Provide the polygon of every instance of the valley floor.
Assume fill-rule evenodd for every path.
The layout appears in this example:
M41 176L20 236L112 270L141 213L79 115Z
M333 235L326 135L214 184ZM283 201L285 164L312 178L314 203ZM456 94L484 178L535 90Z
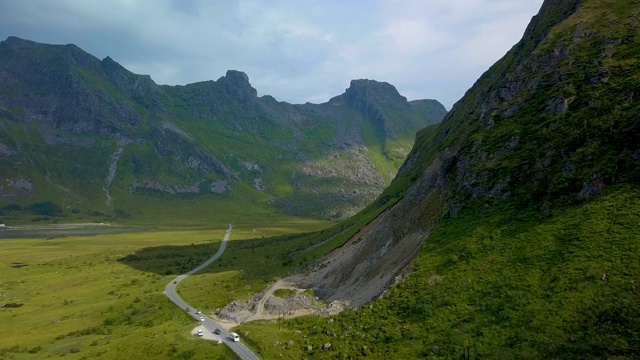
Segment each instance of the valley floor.
M39 227L23 228L22 236L6 237L0 241L0 359L39 359L55 356L64 356L68 359L119 359L132 357L162 359L233 358L234 354L225 347L212 344L205 346L191 334L194 324L192 319L176 309L162 293L166 284L184 269L194 268L217 251L226 228L133 229L137 231L111 233L112 227L83 225L55 226L56 232ZM304 230L317 230L326 227L327 222L275 224L268 227L248 223L234 230L234 236L223 258L200 275L193 276L197 287L203 285L200 280L214 274L219 284L206 284L207 303L226 304L236 299L245 299L267 286L271 275L246 280L241 274L252 274L252 268L238 269L238 257L251 252L274 236L284 236ZM281 265L280 251L291 246L285 243L281 250L278 246L272 247L271 260ZM89 230L93 236L69 234L66 230ZM238 291L210 291L228 286ZM181 291L190 293L189 285ZM147 261L143 257L148 254L153 254ZM258 237L265 240L251 240Z

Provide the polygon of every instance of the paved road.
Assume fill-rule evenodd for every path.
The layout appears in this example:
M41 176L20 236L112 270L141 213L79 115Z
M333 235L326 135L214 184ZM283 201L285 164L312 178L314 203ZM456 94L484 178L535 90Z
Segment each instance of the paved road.
M218 252L204 263L196 268L186 273L179 276L169 283L165 289L164 294L183 311L187 308L192 309L188 314L198 321L200 316L204 317L203 326L212 332L216 329L220 329L220 336L225 344L239 356L242 360L258 360L259 358L250 350L240 342L235 342L231 341L229 333L218 324L203 314L199 315L195 313L194 307L190 305L186 302L177 294L176 289L178 283L187 277L205 268L221 256L224 251L232 229L232 225L230 223Z

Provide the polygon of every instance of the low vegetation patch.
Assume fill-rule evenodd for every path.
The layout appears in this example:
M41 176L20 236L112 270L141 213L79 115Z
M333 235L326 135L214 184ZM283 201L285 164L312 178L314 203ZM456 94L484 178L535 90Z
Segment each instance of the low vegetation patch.
M296 294L296 290L292 289L278 289L274 291L273 295L280 298L284 298L283 299L293 295Z
M24 305L25 304L19 303L7 303L0 306L3 308L18 308Z

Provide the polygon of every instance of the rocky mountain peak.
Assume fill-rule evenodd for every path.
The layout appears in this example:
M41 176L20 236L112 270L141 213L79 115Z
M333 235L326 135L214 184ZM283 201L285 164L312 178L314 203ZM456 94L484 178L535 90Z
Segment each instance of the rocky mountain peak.
M359 102L357 101L366 99L373 100L384 99L389 102L395 102L406 103L407 99L399 93L394 86L386 82L379 82L374 80L364 79L355 79L350 82L350 87L345 92L346 98L352 103Z
M80 67L85 68L91 71L99 71L100 63L98 59L72 44L62 45L56 45L44 44L22 39L14 36L10 36L4 41L0 42L0 54L3 58L3 67L6 69L10 68L14 72L20 73L21 78L35 76L36 69L40 69L40 71L45 71L51 75L64 73L68 72L71 67Z
M235 70L228 70L225 75L224 77L235 84L239 86L251 86L248 75L245 73L241 71Z
M134 74L125 69L125 68L111 58L112 57L106 56L101 62L101 67L107 76L112 77L124 77L130 75L134 75Z
M31 41L22 39L18 37L14 36L10 36L5 40L1 42L0 43L0 47L12 48L25 47L35 46L39 44L38 43Z
M563 21L575 12L580 4L584 2L584 0L546 0L542 5L538 14L534 16L527 27L520 43L530 43L537 44L544 39L552 28Z
M395 116L395 114L409 112L411 111L411 106L405 97L400 94L394 86L388 83L365 79L357 79L350 82L350 86L343 94L333 98L328 102L335 106L345 105L357 111L372 122L381 138L391 136L407 128L407 124L412 121L402 117Z
M226 87L227 92L234 93L244 98L248 98L249 99L257 97L257 90L251 86L248 75L242 71L232 70L228 70L225 76L222 77L216 82Z
M44 44L29 40L27 40L14 36L10 36L5 40L0 43L0 49L5 51L10 50L31 51L34 49L40 49L47 48L51 50L54 49L53 53L58 54L67 54L72 57L80 55L81 56L91 56L85 52L74 44L60 45L54 45Z
M121 68L122 66L110 57L108 56L102 60L102 63L103 67L116 67Z

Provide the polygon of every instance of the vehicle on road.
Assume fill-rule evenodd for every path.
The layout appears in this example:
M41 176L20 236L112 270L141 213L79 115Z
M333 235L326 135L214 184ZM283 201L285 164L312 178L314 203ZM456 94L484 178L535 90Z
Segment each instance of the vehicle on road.
M239 342L240 340L240 338L238 334L234 332L231 332L230 335L230 339L234 342Z
M221 332L222 331L218 328L217 327L214 331L214 334L219 335Z
M196 310L196 314L200 315L201 313L202 312L198 310L197 312Z
M197 332L197 336L201 336L200 337L204 335L202 334L204 334L202 329L199 329Z
M207 320L203 315L195 314L198 309L194 309L192 314L190 306L185 302L176 291L178 287L169 282L165 288L164 294L176 305L187 312L189 316L197 320L199 318L202 323L192 332L193 336L198 334L198 329L202 329L204 335L204 330L209 330L208 326L205 329L205 325L210 325L215 329L216 324L211 322L212 319ZM216 332L219 336L212 337L220 344L226 344L239 358L249 360L258 360L259 358L248 348L240 341L240 336L236 333L231 334L231 336L221 336L223 327ZM232 229L230 225L226 233L217 253L204 263L198 267L181 275L173 281L181 280L203 269L221 256L226 248ZM226 329L223 334L228 334ZM211 335L208 331L205 335Z
M173 284L177 284L177 281L174 281Z

